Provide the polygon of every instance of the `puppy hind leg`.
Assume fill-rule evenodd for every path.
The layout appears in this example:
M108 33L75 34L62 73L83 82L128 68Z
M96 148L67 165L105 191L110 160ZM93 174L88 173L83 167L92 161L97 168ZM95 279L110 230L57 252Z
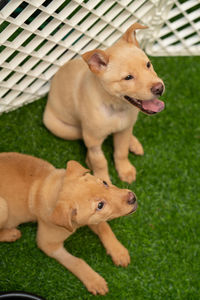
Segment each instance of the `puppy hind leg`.
M118 266L127 267L130 262L130 257L128 251L117 239L115 235L107 222L103 222L96 225L90 225L91 230L98 235L107 252L111 257L114 263Z
M0 242L13 242L20 238L21 237L21 233L20 230L19 230L15 228L7 229L7 228L5 229L0 229Z
M13 242L21 237L21 233L18 229L14 228L8 229L3 227L7 225L6 224L8 217L8 208L6 200L1 197L0 198L0 241L3 242Z
M52 113L50 109L46 108L43 119L43 121L48 130L54 134L55 135L63 139L70 140L74 140L83 138L82 137L81 128L65 123L61 121Z

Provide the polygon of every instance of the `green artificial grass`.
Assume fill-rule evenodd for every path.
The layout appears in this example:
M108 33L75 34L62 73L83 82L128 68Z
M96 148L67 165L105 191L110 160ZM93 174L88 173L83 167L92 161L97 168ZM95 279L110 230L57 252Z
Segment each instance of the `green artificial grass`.
M199 173L200 161L200 121L199 112L200 86L199 82L200 66L200 57L182 57L178 58L152 58L155 69L165 82L166 91L162 98L166 104L166 110L154 116L147 116L141 113L135 127L134 132L144 146L145 154L142 158L130 154L130 159L137 169L137 181L130 185L120 181L114 168L112 138L108 138L103 145L103 149L109 162L110 173L113 184L123 188L130 188L135 192L138 198L139 208L134 215L120 218L110 222L112 228L118 238L129 250L131 257L131 264L126 268L116 267L113 263L96 236L86 227L80 229L65 242L65 246L72 254L84 259L91 267L105 278L109 287L109 293L102 299L146 300L172 299L189 300L200 300L200 247L199 243L200 231L200 177ZM77 278L53 259L48 257L37 248L35 240L37 224L27 223L19 226L22 233L22 238L14 243L0 243L0 291L21 290L38 294L49 300L82 299L99 299L103 296L92 296ZM55 137L43 127L42 118L46 97L17 110L0 116L0 152L13 151L30 154L45 159L58 168L63 168L68 160L73 159L85 165L86 150L82 141L65 141Z

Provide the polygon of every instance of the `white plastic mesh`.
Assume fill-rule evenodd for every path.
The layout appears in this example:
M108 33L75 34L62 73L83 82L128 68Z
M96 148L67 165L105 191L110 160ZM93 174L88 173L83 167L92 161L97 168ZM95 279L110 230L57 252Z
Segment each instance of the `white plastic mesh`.
M180 1L174 0L176 1L160 1L160 6L153 17L151 24L151 29L149 33L150 37L146 46L146 51L151 55L167 55L171 56L184 55L200 55L200 0L178 0ZM168 8L166 8L166 2L168 2Z
M152 55L200 55L200 36L199 32L200 24L200 2L196 0L181 1L163 0L121 0L115 1L109 0L27 0L0 0L0 109L0 113L11 110L39 98L48 92L50 79L61 65L78 54L97 48L106 48L115 42L130 25L137 21L149 26L149 30L141 30L138 35L139 40L148 53Z

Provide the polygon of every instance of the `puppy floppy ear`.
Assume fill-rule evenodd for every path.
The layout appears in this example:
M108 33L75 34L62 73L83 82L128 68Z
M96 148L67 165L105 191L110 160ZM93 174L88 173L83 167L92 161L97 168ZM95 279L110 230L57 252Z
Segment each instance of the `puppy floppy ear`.
M104 70L105 70L108 64L109 60L109 58L105 51L98 49L90 51L82 55L82 57L88 65L91 71L95 73L99 73Z
M84 175L86 173L90 172L90 170L85 168L80 164L76 161L70 160L72 161L68 161L66 169L66 178L71 177L76 177L74 178Z
M66 203L62 202L59 203L58 203L54 209L52 214L51 217L51 222L58 226L60 226L66 228L68 231L73 232L73 227L72 223L73 217L77 214L77 210L76 208L68 207L68 206Z
M133 43L134 44L138 47L139 47L139 44L136 38L136 34L135 30L140 29L145 29L149 27L145 26L144 26L138 23L135 23L129 27L122 37L122 39L129 43Z

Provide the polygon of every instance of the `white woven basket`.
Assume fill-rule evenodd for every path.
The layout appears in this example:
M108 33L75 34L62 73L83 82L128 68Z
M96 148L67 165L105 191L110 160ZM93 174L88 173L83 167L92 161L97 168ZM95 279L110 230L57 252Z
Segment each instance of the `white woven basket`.
M116 1L110 0L28 0L0 0L0 113L11 110L39 98L48 92L50 79L61 65L79 54L98 47L103 48L107 47L114 43L130 25L137 21L148 26L150 29L138 32L138 39L149 55L200 55L200 0L181 1L163 0L121 0Z

